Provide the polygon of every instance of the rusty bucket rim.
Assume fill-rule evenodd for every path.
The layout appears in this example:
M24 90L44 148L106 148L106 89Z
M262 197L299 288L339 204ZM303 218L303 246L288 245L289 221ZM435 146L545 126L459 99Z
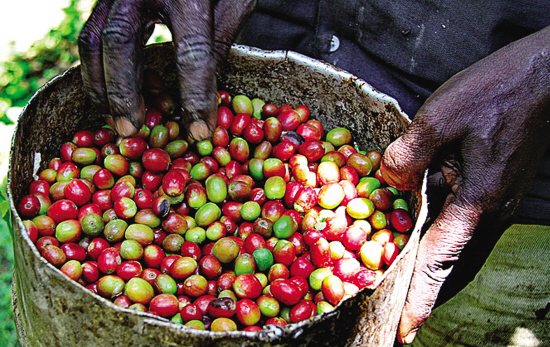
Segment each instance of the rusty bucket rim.
M267 51L252 47L241 45L233 45L230 53L236 56L252 57L284 61L288 60L296 64L310 66L326 74L350 81L354 84L364 93L382 101L391 104L406 122L411 123L408 115L403 112L397 100L377 90L364 80L359 78L348 72L322 61L311 58L296 52L279 50ZM17 223L21 231L25 229L23 222L16 209L12 187L12 167L14 159L14 153L15 139L21 125L20 120L27 115L28 110L32 104L37 102L38 96L62 82L71 74L80 73L80 64L66 70L61 74L53 78L37 90L22 110L18 118L17 125L11 141L7 181L7 190L12 218L12 224ZM173 329L189 331L186 327L173 323L168 319L119 307L112 302L90 291L76 282L69 279L58 269L41 256L36 247L25 232L19 233L29 247L34 256L40 259L42 263L54 271L55 276L62 278L86 295L91 295L94 299L99 301L118 312L140 316L151 324L160 325ZM290 324L282 328L274 328L267 332L248 332L244 331L224 332L217 332L194 330L193 334L202 335L213 338L233 337L248 337L253 339L269 341L276 338L286 338L301 333L302 327L315 323L339 312L337 309L310 318L301 322ZM413 233L419 233L427 217L426 178L420 188L422 199L421 207L415 222ZM396 265L407 253L411 251L412 245L407 245L377 284L377 286L381 283ZM377 288L365 288L360 291L373 291ZM31 175L36 177L36 171ZM36 164L34 170L39 169ZM17 310L16 304L13 311ZM16 275L14 270L14 281ZM162 44L150 45L157 46Z

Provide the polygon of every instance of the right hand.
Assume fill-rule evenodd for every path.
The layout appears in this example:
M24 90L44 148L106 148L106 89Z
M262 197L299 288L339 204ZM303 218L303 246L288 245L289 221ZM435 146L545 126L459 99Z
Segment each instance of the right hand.
M550 141L550 26L542 30L506 46L455 75L433 93L418 112L406 133L388 147L383 158L381 169L386 182L401 190L407 190L419 185L427 168L439 163L442 171L431 176L428 182L448 188L449 193L441 211L420 242L413 275L399 327L398 340L406 345L412 343L417 331L429 316L442 286L459 258L465 256L466 244L471 240L476 243L475 254L468 248L468 263L471 268L479 268L502 233L509 225L532 181L539 163Z
M79 36L79 50L82 63L82 75L84 86L93 103L104 113L108 123L122 136L130 136L138 132L145 119L145 108L143 98L140 93L143 68L141 57L142 50L156 22L161 22L167 25L172 34L174 44L180 88L179 99L184 122L190 135L199 141L209 137L216 121L216 84L215 73L217 68L225 59L233 42L241 27L255 7L256 0L222 0L216 1L194 0L99 0Z

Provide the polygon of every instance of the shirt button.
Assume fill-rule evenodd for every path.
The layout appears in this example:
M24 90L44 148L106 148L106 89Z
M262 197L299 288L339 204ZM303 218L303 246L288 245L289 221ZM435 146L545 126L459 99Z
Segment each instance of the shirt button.
M338 37L334 35L333 35L331 39L329 51L331 53L335 52L339 48L340 44L340 41Z

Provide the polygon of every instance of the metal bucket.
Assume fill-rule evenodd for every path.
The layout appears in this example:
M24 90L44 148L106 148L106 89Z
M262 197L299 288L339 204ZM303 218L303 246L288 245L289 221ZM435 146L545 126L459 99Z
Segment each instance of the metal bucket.
M27 191L34 174L46 166L49 160L57 155L61 144L69 140L74 132L81 129L96 129L104 123L83 92L80 70L77 66L49 82L37 92L22 112L12 144L8 190L13 221L15 264L12 302L21 345L26 346L283 346L291 345L336 346L348 345L365 346L393 346L400 316L412 274L421 228L426 219L427 205L423 187L410 193L410 204L417 222L408 244L387 272L376 290L362 290L355 297L345 300L332 312L319 315L305 321L280 328L271 326L259 332L213 332L193 330L158 317L121 308L70 280L42 257L28 237L14 206ZM394 99L376 91L364 81L329 65L295 53L279 51L269 52L236 45L230 53L227 65L219 76L219 89L261 98L275 104L308 105L314 118L321 120L328 129L338 126L348 127L361 147L383 149L405 131L409 121ZM173 51L170 44L149 46L145 53L146 63L160 71L168 86L176 87Z

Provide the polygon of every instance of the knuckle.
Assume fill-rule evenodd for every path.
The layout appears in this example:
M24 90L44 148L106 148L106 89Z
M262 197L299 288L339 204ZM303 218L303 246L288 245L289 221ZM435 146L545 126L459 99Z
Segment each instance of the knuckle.
M90 29L90 26L86 25L81 32L78 37L78 46L81 51L91 51L99 49L101 42L101 38L97 30Z
M452 236L460 240L471 233L479 221L480 217L485 211L486 206L483 204L484 196L476 193L477 189L474 187L465 188L472 191L468 193L463 190L458 191L448 210L448 217L446 222L450 223L453 230ZM461 188L467 184L461 184Z
M132 23L129 19L121 17L116 17L109 21L109 22L105 27L102 32L103 38L103 44L109 49L115 49L133 44L135 40L135 28L134 30L135 23Z
M177 43L176 61L179 66L191 67L204 66L205 61L210 61L212 56L212 46L209 38L197 36L182 37Z
M445 247L428 247L424 244L419 252L419 255L423 254L423 256L417 258L417 263L415 269L423 280L422 282L431 287L440 287L452 270L453 261L457 259L460 252L461 251Z
M428 282L431 286L435 286L440 287L449 275L452 269L452 266L449 261L440 262L429 264L422 269L421 270L424 274L430 281Z
M420 186L424 175L424 169L421 167L415 167L414 163L406 153L398 142L393 142L386 150L382 160L381 171L383 176L387 183L401 190L410 190Z
M244 1L240 1L240 7L243 12L243 13L248 14L252 12L255 8L257 4L257 0L246 0Z

